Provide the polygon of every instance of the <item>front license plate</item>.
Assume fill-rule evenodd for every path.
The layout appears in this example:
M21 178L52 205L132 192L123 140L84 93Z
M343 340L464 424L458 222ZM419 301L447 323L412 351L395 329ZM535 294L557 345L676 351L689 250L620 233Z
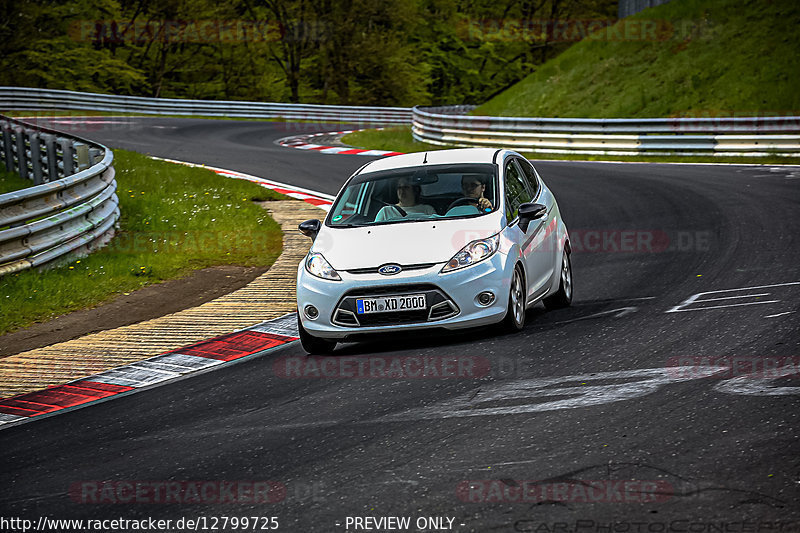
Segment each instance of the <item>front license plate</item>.
M392 296L377 298L356 299L357 313L360 314L395 312L422 309L426 309L426 297L423 293L418 295Z

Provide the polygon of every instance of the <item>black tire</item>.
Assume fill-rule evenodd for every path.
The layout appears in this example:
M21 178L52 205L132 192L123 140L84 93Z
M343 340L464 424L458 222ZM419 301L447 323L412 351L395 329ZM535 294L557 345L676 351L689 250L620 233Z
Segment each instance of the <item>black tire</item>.
M336 341L315 337L311 335L303 328L301 320L298 313L298 327L301 344L304 350L311 355L323 355L330 354L334 349L337 343Z
M570 256L569 252L565 249L562 260L560 275L559 288L557 292L543 300L545 307L549 310L561 309L570 306L573 294L573 288L571 264Z
M525 322L525 306L526 292L524 278L519 265L514 270L509 291L509 300L506 314L502 324L504 330L511 332L519 332L524 328Z

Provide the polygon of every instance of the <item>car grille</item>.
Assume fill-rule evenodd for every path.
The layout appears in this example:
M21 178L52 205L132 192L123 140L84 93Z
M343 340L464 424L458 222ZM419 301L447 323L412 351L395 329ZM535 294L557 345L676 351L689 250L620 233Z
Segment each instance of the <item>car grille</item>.
M341 299L334 310L331 320L333 324L349 327L361 327L395 325L401 325L417 323L424 323L441 320L455 316L460 312L459 308L449 296L436 286L432 284L405 284L397 285L353 289L347 292ZM356 299L363 297L379 297L387 295L400 296L409 294L425 294L427 305L425 309L383 313L356 314Z
M427 263L425 264L400 265L403 272L410 271L427 269L434 266L437 263ZM346 270L344 271L350 274L374 274L379 273L378 270L379 267L375 267L363 268Z

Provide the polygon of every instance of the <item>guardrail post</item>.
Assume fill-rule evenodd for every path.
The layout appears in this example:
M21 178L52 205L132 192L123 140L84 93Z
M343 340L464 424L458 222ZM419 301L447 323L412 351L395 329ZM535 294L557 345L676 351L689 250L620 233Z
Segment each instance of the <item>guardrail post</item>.
M33 132L30 136L30 142L31 164L32 168L34 185L39 185L43 183L42 155L41 148L41 142L39 134Z
M64 177L74 174L74 147L72 139L60 138L59 143L62 149L62 172Z
M27 162L25 140L25 131L22 127L15 130L16 132L16 147L17 167L18 175L29 180L29 175L27 166Z
M54 135L44 134L43 133L42 138L45 144L47 163L46 167L47 173L47 178L44 182L50 182L58 179L58 158L56 141Z
M11 131L12 131L10 124L4 122L2 125L3 145L3 152L5 165L8 172L14 172L14 162Z
M87 145L76 141L73 145L75 151L76 159L76 171L80 171L90 167L89 159L89 149Z
M96 164L100 162L104 156L104 154L102 150L95 148L89 148L89 157L90 165Z

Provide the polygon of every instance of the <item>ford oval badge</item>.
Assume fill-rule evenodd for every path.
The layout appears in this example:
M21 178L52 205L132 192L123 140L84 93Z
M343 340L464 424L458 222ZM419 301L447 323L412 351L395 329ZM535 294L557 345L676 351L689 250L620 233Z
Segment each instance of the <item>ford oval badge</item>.
M378 273L385 275L393 275L397 274L402 271L402 266L395 264L386 264L378 268Z

